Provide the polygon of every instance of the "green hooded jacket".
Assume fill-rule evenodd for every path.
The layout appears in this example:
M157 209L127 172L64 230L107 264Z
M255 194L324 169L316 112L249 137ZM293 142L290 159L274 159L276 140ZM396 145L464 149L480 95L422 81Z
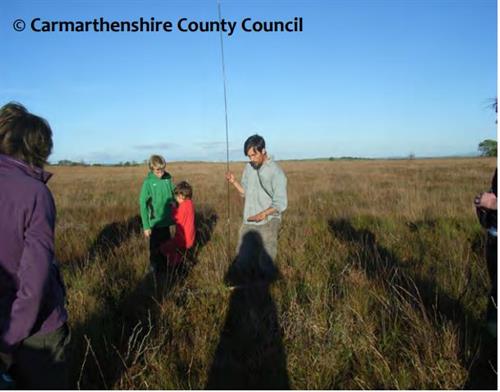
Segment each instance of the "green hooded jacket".
M157 177L150 171L145 179L142 186L140 194L140 210L143 228L144 230L151 229L155 227L166 227L174 224L171 214L171 207L170 203L174 201L173 188L171 177L169 173L165 173L161 179Z

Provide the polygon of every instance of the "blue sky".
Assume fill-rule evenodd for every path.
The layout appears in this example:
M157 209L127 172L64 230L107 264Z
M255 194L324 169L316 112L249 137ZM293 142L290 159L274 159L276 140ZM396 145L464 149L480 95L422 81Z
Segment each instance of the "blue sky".
M224 35L229 114L230 158L243 160L242 145L247 136L257 132L265 137L271 154L278 159L353 156L375 157L416 156L436 156L473 153L484 138L496 138L495 113L487 106L497 93L497 5L495 0L337 0L251 1L222 0L222 17L239 23L233 36ZM0 3L0 29L2 48L0 67L0 103L17 100L49 121L53 129L55 146L51 162L66 159L108 163L130 160L142 161L154 152L164 154L168 160L225 160L225 123L219 33L182 33L174 26L181 17L195 21L217 20L217 1L104 1L21 0ZM34 18L51 21L91 20L102 17L108 21L136 20L141 17L174 22L173 31L152 33L68 32L36 33L29 26ZM274 33L245 33L239 24L247 17L260 21L303 19L304 32ZM23 19L28 27L17 33L12 26L15 19Z

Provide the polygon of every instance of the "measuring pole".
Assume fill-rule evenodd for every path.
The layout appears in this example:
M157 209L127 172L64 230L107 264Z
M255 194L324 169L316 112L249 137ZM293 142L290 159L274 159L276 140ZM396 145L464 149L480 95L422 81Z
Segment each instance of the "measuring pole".
M228 120L227 97L226 76L225 65L225 61L223 39L222 31L223 30L219 29L221 56L223 83L224 99L225 121L226 150L226 172L229 172L229 131ZM231 247L230 234L230 186L229 181L225 181L227 182L227 255L229 262L230 256ZM218 14L219 26L221 23L221 7L220 0L217 1L218 10Z

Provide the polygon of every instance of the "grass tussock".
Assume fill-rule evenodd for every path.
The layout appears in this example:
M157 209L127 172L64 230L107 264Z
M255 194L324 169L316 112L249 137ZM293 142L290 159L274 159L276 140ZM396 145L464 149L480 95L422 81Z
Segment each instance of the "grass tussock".
M491 159L324 162L282 162L289 181L289 208L285 215L280 235L277 263L279 279L260 286L236 289L227 276L235 249L243 202L234 191L230 196L229 228L226 203L225 164L176 163L167 166L175 181L186 180L193 184L199 234L195 256L180 270L171 272L160 282L147 275L148 247L143 237L138 214L138 195L146 168L53 167L54 177L50 184L57 203L56 253L68 287L68 307L73 334L71 360L75 388L194 389L231 387L325 389L459 389L472 384L477 376L471 369L477 360L489 282L483 255L484 237L471 205L474 194L487 188L496 162ZM241 172L243 164L231 164L233 171Z

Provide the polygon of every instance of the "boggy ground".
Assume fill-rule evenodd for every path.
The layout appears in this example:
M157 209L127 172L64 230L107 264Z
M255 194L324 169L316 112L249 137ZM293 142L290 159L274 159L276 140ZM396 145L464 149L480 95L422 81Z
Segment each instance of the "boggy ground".
M231 192L229 221L227 211L227 186L224 180L225 164L175 163L167 166L175 181L186 180L193 185L200 241L192 258L181 271L171 271L159 281L147 276L148 250L138 219L138 195L146 167L49 167L55 175L50 183L57 205L56 251L68 288L68 306L73 334L71 357L74 388L188 389L236 387L323 389L433 389L496 388L496 378L489 364L490 349L497 346L482 331L489 281L483 256L484 234L475 217L471 201L476 193L488 189L496 162L492 159L391 160L387 161L313 161L281 162L289 181L289 205L281 229L276 279L257 285L239 285L227 279L234 256L243 202L235 192ZM240 174L244 164L233 163L231 169Z

